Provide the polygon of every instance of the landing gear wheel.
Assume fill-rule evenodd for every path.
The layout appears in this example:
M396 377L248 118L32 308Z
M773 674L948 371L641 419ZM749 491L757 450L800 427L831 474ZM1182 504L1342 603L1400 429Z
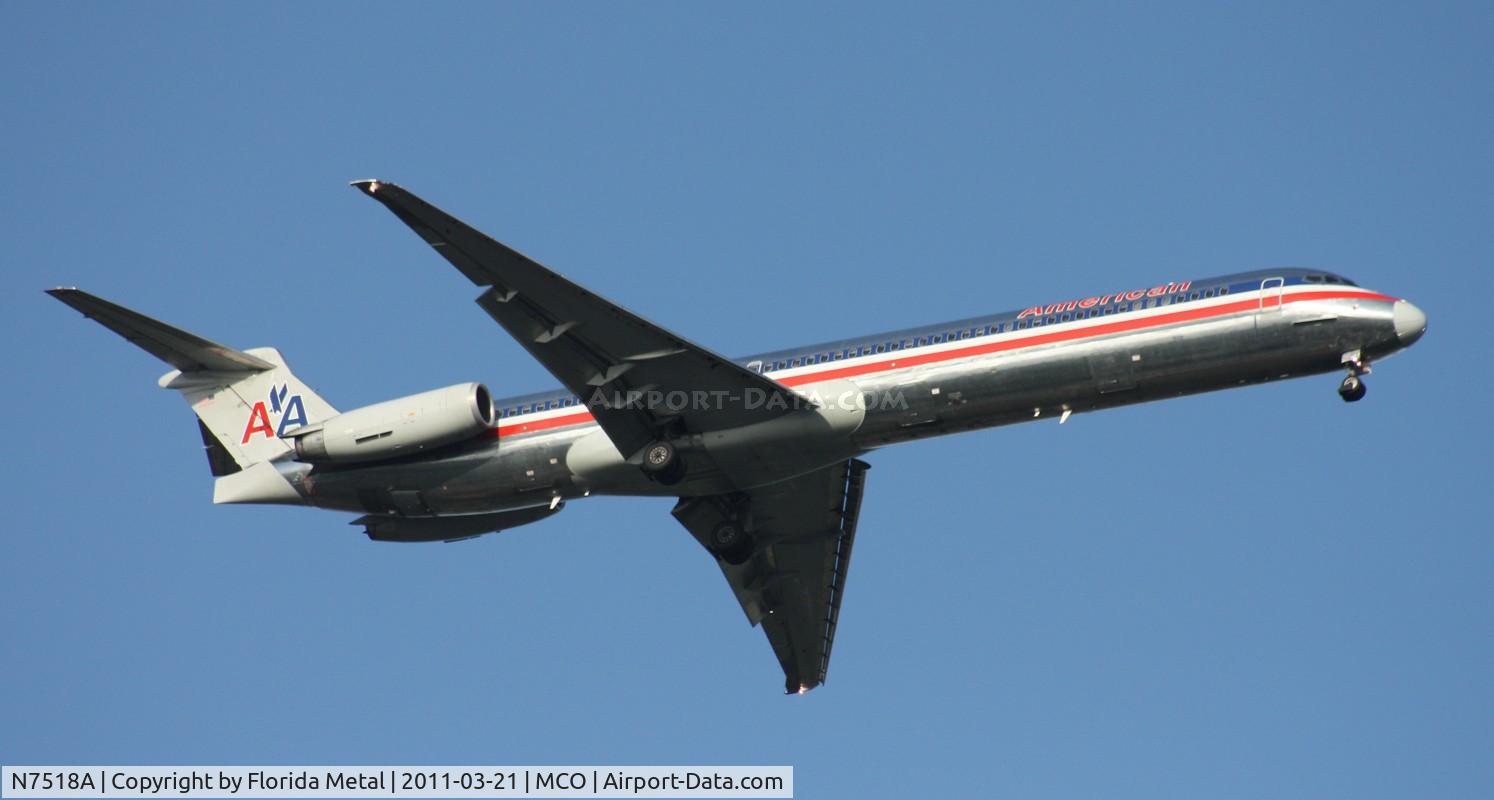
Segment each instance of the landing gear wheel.
M1364 382L1356 375L1351 374L1344 379L1339 388L1338 391L1342 399L1346 402L1356 402L1362 399L1367 392L1367 388Z
M727 520L717 524L710 534L710 550L722 560L734 565L744 563L751 555L753 548L753 539L738 521Z
M660 440L648 445L643 452L642 469L650 478L664 485L672 485L679 482L685 474L685 468L676 448L670 441Z

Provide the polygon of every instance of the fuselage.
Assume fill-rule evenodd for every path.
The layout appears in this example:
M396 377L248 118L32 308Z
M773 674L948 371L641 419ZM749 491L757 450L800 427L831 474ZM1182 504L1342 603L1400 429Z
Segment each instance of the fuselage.
M1321 271L1288 268L1164 283L1036 304L1001 313L750 356L736 361L812 399L809 405L774 424L708 436L684 434L680 443L694 468L684 482L667 487L649 479L619 453L592 419L586 398L561 390L499 400L497 435L396 461L367 466L317 467L291 462L278 467L309 502L327 508L413 516L466 514L541 506L591 494L684 495L739 491L794 476L888 444L1261 382L1360 367L1412 344L1425 329L1425 316L1411 304ZM681 393L665 403L700 404L727 400Z

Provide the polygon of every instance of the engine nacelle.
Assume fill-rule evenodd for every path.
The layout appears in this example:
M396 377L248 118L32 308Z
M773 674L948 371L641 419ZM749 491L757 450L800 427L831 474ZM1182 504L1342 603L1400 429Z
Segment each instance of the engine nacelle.
M337 462L342 463L389 459L464 440L493 429L495 417L491 394L481 383L467 383L413 395L349 411L305 429L288 432L285 436L295 439L296 458L311 463Z

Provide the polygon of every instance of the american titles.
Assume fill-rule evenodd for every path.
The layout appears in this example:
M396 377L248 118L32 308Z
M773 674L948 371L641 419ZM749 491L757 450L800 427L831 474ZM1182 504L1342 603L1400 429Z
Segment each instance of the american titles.
M1141 289L1098 296L1093 296L1082 299L1050 304L1046 306L1032 306L1026 308L1018 314L1018 319L1036 315L1051 314L1106 305L1112 302L1134 301L1149 297L1155 297L1187 291L1191 285L1191 280L1178 283L1174 282L1145 289Z

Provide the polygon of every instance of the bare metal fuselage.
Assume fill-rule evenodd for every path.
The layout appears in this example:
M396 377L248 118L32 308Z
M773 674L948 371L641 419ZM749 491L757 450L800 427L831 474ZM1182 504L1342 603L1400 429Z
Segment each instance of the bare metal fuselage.
M635 464L628 464L594 423L583 421L549 427L521 422L528 418L576 419L580 409L531 413L500 429L500 434L417 457L375 465L327 468L288 462L278 467L308 503L325 508L413 517L456 515L556 506L562 501L596 494L686 496L741 491L820 468L882 446L922 438L1343 369L1347 359L1367 364L1415 341L1398 323L1397 300L1361 289L1325 299L1282 291L1278 279L1265 278L1261 289L1183 306L1138 307L1116 316L1080 317L923 346L874 353L839 362L807 364L774 371L771 357L745 362L815 398L815 405L748 430L684 437L678 444L692 470L682 482L669 487L648 479ZM869 361L879 368L859 370L854 365Z

